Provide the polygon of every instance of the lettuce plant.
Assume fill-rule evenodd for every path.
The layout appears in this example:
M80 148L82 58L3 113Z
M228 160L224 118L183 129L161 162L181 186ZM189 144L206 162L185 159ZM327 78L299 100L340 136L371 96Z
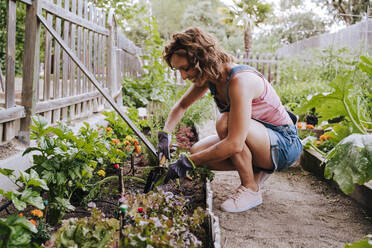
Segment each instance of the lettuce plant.
M187 200L170 192L157 191L157 192L152 191L146 195L138 194L133 194L127 195L125 203L130 207L126 214L126 218L131 220L124 228L124 238L122 242L123 247L187 247L202 247L202 243L196 234L200 235L204 233L202 226L205 220L206 212L199 207L195 209L192 215L187 215Z

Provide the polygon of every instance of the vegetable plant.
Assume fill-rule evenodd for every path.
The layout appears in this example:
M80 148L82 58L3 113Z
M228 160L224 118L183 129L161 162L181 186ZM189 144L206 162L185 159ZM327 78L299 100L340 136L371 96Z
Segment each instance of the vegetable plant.
M6 176L15 184L20 188L16 190L6 192L0 188L0 194L12 201L15 207L18 211L22 211L26 208L28 204L36 207L40 209L44 209L43 200L41 196L41 190L49 191L49 189L45 181L39 177L38 173L31 169L30 173L19 171L20 176L17 178L14 174L14 170L4 168L0 168L0 173Z

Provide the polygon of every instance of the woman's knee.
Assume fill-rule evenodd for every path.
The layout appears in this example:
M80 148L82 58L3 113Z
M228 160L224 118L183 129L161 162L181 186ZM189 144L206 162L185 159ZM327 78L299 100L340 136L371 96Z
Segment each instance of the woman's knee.
M216 122L216 130L218 135L220 139L225 139L223 138L227 137L228 131L228 113L224 113L220 115Z

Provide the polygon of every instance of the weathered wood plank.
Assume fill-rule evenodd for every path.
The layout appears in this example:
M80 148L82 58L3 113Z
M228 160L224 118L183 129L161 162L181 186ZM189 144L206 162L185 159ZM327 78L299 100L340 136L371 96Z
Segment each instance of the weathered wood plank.
M23 75L28 75L25 77L23 77L22 90L22 105L24 106L26 114L25 118L22 119L21 124L19 136L20 139L29 144L29 127L32 123L31 117L35 114L35 110L37 99L38 94L36 93L39 80L39 73L40 51L40 21L36 17L39 11L41 12L39 8L39 0L33 0L32 5L26 7L26 13L25 41L24 47L28 47L27 48L24 53L23 70Z
M97 79L102 85L102 72L101 74L102 68L102 54L103 50L102 49L102 37L99 33L98 35L98 57L97 62L98 74ZM98 23L100 25L102 25L102 17L103 15L101 10L99 10L99 14Z
M71 61L70 66L70 86L69 84L70 90L70 95L75 95L76 93L76 81L75 83L76 75L76 68L75 63ZM72 22L70 28L71 28L70 45L71 50L76 53L76 24L75 26ZM71 11L75 16L76 14L76 0L71 0Z
M7 0L7 37L6 60L6 72L5 95L5 107L8 108L15 106L15 47L16 25L16 1L12 0Z
M77 41L77 54L80 59L80 60L84 61L82 58L81 50L82 36L82 27L78 26ZM77 69L77 74L76 78L77 82L77 94L81 94L81 70L79 69ZM78 0L78 10L77 12L78 16L82 17L83 2L82 0Z
M93 35L93 73L97 79L97 68L98 50L98 35L99 34L95 33ZM97 26L98 24L98 8L94 7L93 16L93 21Z
M25 108L22 106L17 106L15 107L14 107L6 109L2 109L0 112L0 123L2 123L18 119L26 117Z
M61 121L61 109L55 109L54 111L53 109L52 123L58 123L56 122Z
M88 42L88 29L84 29L83 49L83 54L84 58L83 62L86 67L88 68L88 48L87 50ZM82 91L82 93L87 92L87 78L83 73ZM88 20L88 1L86 0L84 0L84 19Z
M60 7L59 7L53 3L45 1L43 1L42 6L42 8L46 10L48 12L76 25L87 28L88 29L97 33L99 33L107 36L109 33L107 29L105 28L92 23L74 14L69 11L65 11L67 10Z
M4 141L9 141L15 137L16 130L14 129L16 128L15 125L15 121L9 121L11 122L6 122L5 124L4 137Z
M60 60L61 52L59 44L55 41L54 48L54 58L53 75L54 84L53 93L54 99L60 98L62 94L61 95L60 72ZM55 22L56 32L60 35L61 33L61 19L57 17L56 18ZM57 6L62 6L62 0L57 0Z
M1 89L4 93L5 91L5 78L2 72L1 67L0 68L0 81Z
M90 72L93 72L93 34L95 34L91 31L89 31L88 49L88 67L87 67ZM88 17L91 22L93 21L93 17L94 7L92 4L89 4L88 7L88 12L89 16ZM92 87L91 84L88 84L87 86L87 90L89 93Z
M48 124L52 124L52 111L47 111L42 113L44 118L47 122Z
M43 101L48 100L50 99L51 81L51 66L52 60L51 62L52 42L52 38L49 32L45 32L45 41L44 66L44 78L43 97ZM53 22L53 15L49 14L47 14L47 21L51 26Z
M98 92L90 92L88 93L79 95L71 96L63 98L41 102L38 103L36 109L36 113L41 113L57 109L62 109L76 104L85 102L98 97L101 94ZM1 118L0 121L1 123Z
M62 97L64 97L68 96L68 87L69 69L69 65L70 59L66 52L64 50L63 52L63 57L62 76ZM69 22L65 20L64 19L63 36L64 40L66 44L69 44ZM69 12L69 4L70 0L65 0L64 7L67 13L68 10Z

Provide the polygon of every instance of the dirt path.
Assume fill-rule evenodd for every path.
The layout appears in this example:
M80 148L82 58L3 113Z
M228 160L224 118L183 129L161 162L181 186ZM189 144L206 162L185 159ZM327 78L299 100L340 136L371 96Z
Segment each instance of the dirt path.
M292 247L317 248L344 247L345 243L359 240L368 233L372 234L372 218L367 215L360 206L351 199L330 187L326 182L319 179L305 171L299 165L295 165L283 172L273 174L265 183L263 189L263 204L246 212L233 214L220 211L219 206L240 183L237 172L217 172L211 187L214 193L213 211L219 218L222 238L221 243L222 247L227 248L240 247L238 248L255 247L285 248Z

